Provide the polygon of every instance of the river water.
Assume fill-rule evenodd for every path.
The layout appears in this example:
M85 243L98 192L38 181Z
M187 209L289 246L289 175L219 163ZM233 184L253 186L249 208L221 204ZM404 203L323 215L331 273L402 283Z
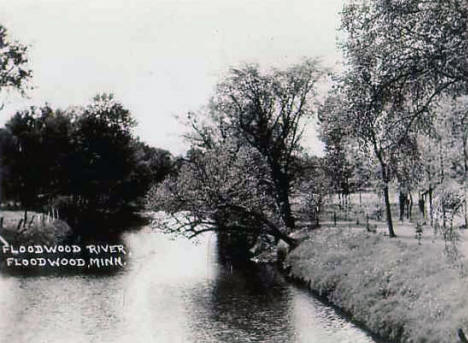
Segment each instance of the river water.
M306 291L289 284L271 267L250 268L244 271L237 271L219 264L216 257L216 246L214 236L207 235L196 245L184 239L172 240L149 229L125 234L124 239L129 255L126 267L113 274L25 276L0 275L0 342L79 343L132 342L250 342L359 343L374 342L369 336L335 313L333 309L322 304Z

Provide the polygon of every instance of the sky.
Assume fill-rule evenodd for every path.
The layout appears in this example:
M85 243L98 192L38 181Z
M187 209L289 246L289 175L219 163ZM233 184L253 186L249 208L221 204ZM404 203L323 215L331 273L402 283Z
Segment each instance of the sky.
M132 112L138 123L135 132L144 141L153 146L166 149L175 154L182 154L189 146L180 135L186 130L178 117L206 105L217 83L229 67L252 61L263 67L282 67L299 62L304 57L320 57L324 66L333 67L338 64L340 54L336 47L337 28L343 0L0 0L0 23L8 29L10 37L28 46L30 63L33 73L32 90L28 91L27 98L20 98L12 93L1 99L6 106L0 113L0 126L17 110L30 105L41 106L47 102L53 107L64 107L89 104L94 95L102 92L113 93L116 99ZM321 148L313 123L305 131L304 144L310 152L320 153Z

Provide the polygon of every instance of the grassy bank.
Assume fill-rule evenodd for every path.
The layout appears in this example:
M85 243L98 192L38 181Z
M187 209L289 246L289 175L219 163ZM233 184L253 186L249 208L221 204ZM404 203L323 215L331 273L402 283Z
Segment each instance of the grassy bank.
M457 331L461 328L468 333L468 278L463 270L463 257L449 258L444 251L444 245L428 241L420 245L411 241L389 238L379 234L374 234L359 230L328 228L323 228L315 231L289 255L286 261L292 277L310 284L310 288L319 294L327 297L329 301L351 315L353 319L361 323L371 331L394 342L424 342L428 343L459 342Z
M33 212L29 212L25 219L23 211L7 211L1 210L0 217L3 217L3 225L0 231L0 235L8 242L15 245L21 244L25 245L38 244L45 244L49 245L60 244L67 240L72 234L72 230L66 222L40 213Z

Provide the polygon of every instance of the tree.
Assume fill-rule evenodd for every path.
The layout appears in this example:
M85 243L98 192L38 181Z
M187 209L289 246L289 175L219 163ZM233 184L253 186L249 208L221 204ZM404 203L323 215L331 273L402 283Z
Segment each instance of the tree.
M466 93L468 69L466 55L468 48L468 7L465 0L449 0L445 1L431 0L413 0L409 1L389 0L353 0L344 7L342 14L342 28L346 31L347 37L343 45L347 58L352 59L356 62L360 58L365 58L361 61L365 64L377 59L381 70L387 77L387 83L402 82L415 92L425 92L434 93L445 92ZM355 52L359 50L368 52L359 56Z
M132 129L135 123L129 111L121 104L113 99L113 95L101 94L95 97L90 105L84 108L82 113L77 117L74 135L75 147L72 175L73 185L72 193L83 206L88 209L98 209L102 211L114 211L119 209L130 200L124 191L125 185L128 181L135 163Z
M134 157L135 163L129 176L129 179L124 188L125 198L134 200L138 206L144 204L144 197L150 188L155 184L162 182L168 174L172 173L174 168L174 163L170 152L165 150L152 147L138 140L134 140L133 145Z
M300 151L301 119L312 113L310 101L313 95L314 85L321 74L315 61L307 61L302 64L287 69L262 72L257 65L247 65L239 69L232 69L220 84L204 115L189 113L189 123L192 130L188 137L192 146L177 173L168 178L159 186L153 188L147 197L149 209L155 211L163 210L170 215L170 220L161 219L156 226L168 232L182 234L191 238L207 231L215 231L222 235L252 244L260 237L267 235L273 236L277 241L281 239L291 246L295 246L296 241L288 235L295 226L289 199L298 165L297 158Z
M455 152L458 152L455 165L459 167L455 169L458 171L457 179L460 180L464 190L464 222L465 228L468 228L468 96L458 97L452 104L448 123L451 129L449 131L454 139L454 144Z
M9 198L20 202L26 209L30 209L34 207L38 204L40 194L44 193L45 187L46 170L42 167L44 166L42 154L44 153L41 142L42 140L41 128L44 123L42 119L47 115L48 108L40 109L32 107L29 109L17 112L6 124L6 130L11 136L10 141L3 145L2 154L3 165L8 172L8 178L5 179L5 195ZM32 164L36 168L31 168Z
M2 25L0 25L0 92L14 89L22 93L23 93L29 80L30 80L32 73L28 66L27 51L27 47L15 41L10 41L6 28ZM3 178L5 173L2 160L3 158L2 144L0 147L0 203L1 201L1 197L4 192L3 187ZM3 102L0 105L0 110L4 107Z
M2 25L0 25L0 91L11 89L15 89L23 93L26 86L32 75L32 73L28 66L27 47L15 41L10 41L6 28Z
M329 171L327 158L314 156L304 155L301 159L301 173L298 179L298 188L301 195L303 208L302 209L308 216L312 225L316 227L320 226L320 216L326 202L326 198L330 193L333 188L332 185L334 183L333 176Z
M346 124L340 121L344 118L339 116L339 112L338 108L342 100L336 96L329 96L319 109L318 116L320 127L320 138L325 145L325 155L326 163L324 164L331 179L331 186L335 193L337 193L341 199L340 203L340 207L345 205L348 197L352 190L351 180L353 173L353 165L350 160L349 155L349 147L351 142L351 138L347 131Z
M269 72L262 72L257 65L247 65L238 69L232 68L226 78L218 85L216 93L211 102L211 115L222 135L236 137L259 152L269 167L270 177L274 186L272 190L284 224L290 232L295 229L295 221L291 208L290 199L292 183L294 177L292 169L295 155L300 151L300 140L302 132L302 120L313 113L312 102L315 91L314 87L322 74L316 60L307 60L302 63L283 70L274 69Z
M464 226L468 225L467 198L468 200L468 103L468 96L461 96L454 98L444 98L436 112L437 116L437 125L435 126L437 142L441 146L437 149L440 155L438 169L440 176L440 185L449 181L458 185L463 190L464 206Z
M417 134L422 130L429 130L432 119L431 105L443 94L449 92L458 92L466 88L466 59L464 55L466 48L466 8L460 0L451 0L443 3L436 1L418 1L372 0L368 1L353 1L344 7L342 14L342 27L346 34L346 40L341 44L347 63L347 67L341 80L342 90L347 103L344 112L353 136L361 140L363 148L371 150L379 162L381 171L382 188L386 206L388 230L391 237L395 236L391 215L388 191L389 183L395 175L394 160L404 150L414 148Z
M194 148L188 154L177 174L168 177L159 185L153 186L147 197L149 210L156 211L162 210L171 215L169 219L161 217L156 226L168 233L180 234L192 239L203 232L212 231L235 234L250 238L252 246L259 234L269 234L290 244L295 244L294 239L290 238L281 228L281 218L275 214L275 200L271 195L271 185L268 168L262 161L261 155L247 146L240 146L235 140L227 139L203 150Z

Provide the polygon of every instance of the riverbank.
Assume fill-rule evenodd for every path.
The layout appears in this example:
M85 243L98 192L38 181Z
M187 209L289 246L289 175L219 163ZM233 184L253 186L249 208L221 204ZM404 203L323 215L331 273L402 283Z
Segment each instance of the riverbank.
M372 332L393 342L451 342L459 342L458 329L468 330L468 289L467 262L459 250L455 253L452 247L448 246L451 255L444 252L445 244L439 240L426 240L419 244L417 240L404 238L390 239L382 234L369 233L360 229L340 228L323 228L314 231L295 249L290 254L285 261L291 278L305 282L313 292L325 297L331 303L350 315L352 319L360 323Z
M24 211L8 211L2 210L0 215L3 219L0 235L10 244L21 244L25 245L38 244L54 245L63 243L72 236L73 232L72 228L64 221L45 214L29 211L25 217Z

